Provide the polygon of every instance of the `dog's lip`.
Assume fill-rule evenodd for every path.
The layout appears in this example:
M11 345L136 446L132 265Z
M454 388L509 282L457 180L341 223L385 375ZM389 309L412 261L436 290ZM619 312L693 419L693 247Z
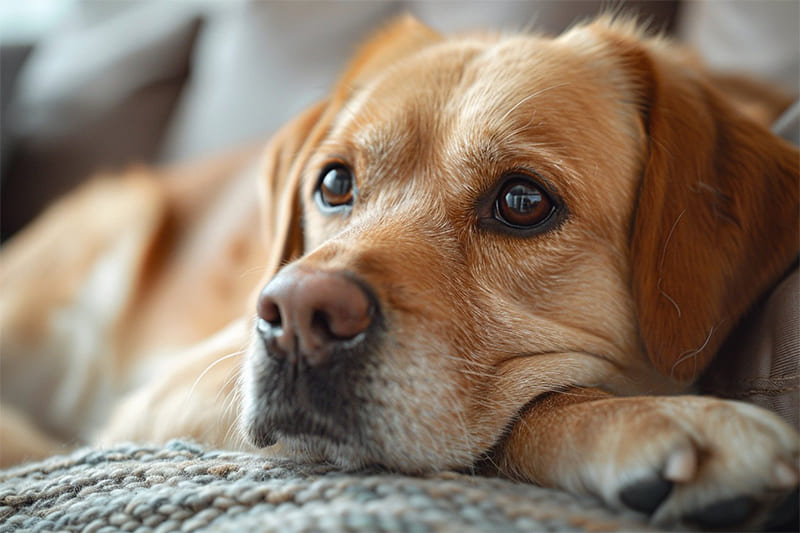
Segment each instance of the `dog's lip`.
M312 410L305 409L301 406L295 406L272 409L262 413L262 417L251 426L249 433L252 441L260 447L270 446L287 437L300 439L307 438L318 440L326 440L332 443L353 445L356 432L349 428L344 424L338 423L337 418L317 413Z
M616 368L623 369L622 365L609 356L601 353L584 350L576 350L563 349L559 350L551 350L535 352L524 352L513 354L503 358L496 364L496 368L501 368L506 365L522 359L537 358L548 356L571 355L582 355L597 359L610 364Z
M325 413L318 410L305 395L299 394L294 401L270 407L263 412L259 425L274 434L295 435L306 435L314 437L325 437L335 441L346 441L351 440L353 433L352 424L348 424L344 413Z
M508 399L519 406L508 419L509 428L517 421L528 406L534 402L544 394L557 393L571 387L592 387L597 386L596 382L586 382L579 376L562 376L561 382L554 382L550 377L550 371L543 374L544 379L537 380L537 367L527 367L527 360L532 364L537 358L576 355L593 359L607 365L616 371L620 371L625 367L610 357L600 353L582 350L553 350L548 351L519 353L504 358L495 365L492 373L495 378L495 387L506 392L510 390L517 390ZM524 374L527 382L521 386L520 373Z

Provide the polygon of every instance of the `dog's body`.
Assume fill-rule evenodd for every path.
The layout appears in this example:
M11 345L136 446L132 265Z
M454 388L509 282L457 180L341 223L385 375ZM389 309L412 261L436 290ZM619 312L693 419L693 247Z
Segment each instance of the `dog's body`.
M92 184L55 207L2 253L3 460L53 453L57 441L163 440L186 435L221 447L258 447L308 460L327 460L352 468L372 463L411 473L481 464L510 476L595 495L668 520L686 518L714 526L721 504L742 496L764 504L751 514L721 518L758 521L779 496L797 485L798 434L775 416L746 404L693 396L654 396L684 392L706 368L737 321L792 265L798 253L798 151L759 125L776 114L767 102L749 101L747 115L715 87L712 79L662 40L644 38L629 24L600 21L552 39L532 36L472 36L447 40L405 18L366 45L331 96L290 123L270 142L260 174L249 167L252 152L160 176L136 176ZM254 192L260 185L265 211Z

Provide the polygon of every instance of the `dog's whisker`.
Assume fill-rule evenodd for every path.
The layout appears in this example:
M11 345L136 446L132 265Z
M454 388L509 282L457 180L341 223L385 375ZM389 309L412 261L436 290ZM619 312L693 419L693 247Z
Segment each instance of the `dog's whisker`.
M239 275L240 279L256 273L263 274L268 272L269 268L264 266L256 266L251 268L242 270Z
M477 452L477 448L472 437L472 432L464 417L464 414L459 401L456 395L456 391L447 388L446 392L450 405L452 405L458 427L458 433L463 441L464 443L465 449L468 453L473 454Z
M234 442L241 446L244 442L244 438L239 429L238 424L233 423L231 424L227 424L227 427L224 438L224 442ZM235 420L236 417L230 415L235 415L238 411L238 407L239 399L236 393L227 395L226 404L224 407L224 418L232 418Z
M230 404L236 407L235 403L231 403L236 395L236 388L232 385L238 378L238 372L232 372L222 383L216 392L215 399L226 405Z
M218 424L212 424L203 432L208 440L218 441L216 430L221 427L225 429L221 442L234 447L242 447L245 443L236 423L230 423L224 422L230 419L236 420L239 406L241 393L237 387L231 385L238 381L241 373L237 371L233 371L227 376L218 389L215 395L215 403L221 406L218 413Z
M241 356L245 354L246 350L238 350L231 353L220 357L215 360L206 367L195 380L187 396L191 398L197 386L200 382L214 367L223 362L232 358Z

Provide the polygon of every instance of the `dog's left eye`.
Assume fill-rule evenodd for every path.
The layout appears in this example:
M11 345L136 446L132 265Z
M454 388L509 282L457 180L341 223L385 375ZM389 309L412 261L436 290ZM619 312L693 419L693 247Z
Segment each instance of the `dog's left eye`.
M326 167L321 173L316 194L317 201L321 207L329 209L351 206L353 202L354 192L354 180L351 172L346 166L339 164Z
M515 178L508 181L501 189L495 201L495 218L504 224L513 228L524 229L535 227L548 220L555 210L554 203L545 191L531 180L526 178Z

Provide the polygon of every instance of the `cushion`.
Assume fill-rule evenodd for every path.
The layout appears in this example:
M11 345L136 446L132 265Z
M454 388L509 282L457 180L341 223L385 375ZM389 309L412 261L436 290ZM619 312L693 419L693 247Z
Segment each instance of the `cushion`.
M212 529L216 531L400 530L407 531L655 531L641 516L631 512L611 512L589 497L576 497L565 492L501 479L445 472L423 477L410 477L382 472L343 473L324 465L302 465L252 454L206 449L190 442L173 441L162 447L127 444L105 450L88 448L37 463L31 463L0 472L0 531L163 531Z

